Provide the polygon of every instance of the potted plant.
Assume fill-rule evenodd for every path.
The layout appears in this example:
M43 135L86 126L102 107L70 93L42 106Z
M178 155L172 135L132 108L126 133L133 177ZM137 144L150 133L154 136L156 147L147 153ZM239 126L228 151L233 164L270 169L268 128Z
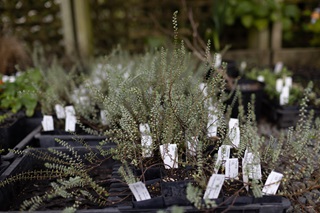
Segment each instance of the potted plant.
M277 70L252 68L251 70L245 72L245 76L250 79L259 80L264 82L265 86L264 90L263 105L265 111L272 113L267 116L270 120L277 123L278 127L282 128L286 128L295 125L298 120L299 114L299 108L300 102L303 97L304 93L304 87L299 83L293 81L293 73L284 67ZM318 107L318 98L314 91L309 94L310 103L309 104L309 110L312 109L316 110Z
M207 64L197 68L194 58L176 40L173 50L162 50L147 54L137 59L141 65L129 73L131 77L122 82L114 93L103 96L98 93L97 98L107 100L103 106L110 114L117 115L117 119L111 120L113 125L104 131L104 135L116 145L105 147L103 142L95 147L85 146L79 149L62 140L56 139L64 148L33 149L15 152L26 155L14 161L16 166L22 161L26 162L18 167L10 167L1 178L0 187L9 187L18 180L26 181L45 180L44 185L47 190L37 190L43 192L16 205L22 210L36 210L56 203L67 202L58 208L74 212L90 206L97 211L144 211L141 206L157 210L169 210L171 205L182 205L184 210L197 211L216 211L232 209L244 211L252 209L263 211L264 207L282 212L290 207L290 202L282 196L287 196L296 202L289 192L299 193L299 191L291 191L289 179L293 178L294 172L299 172L293 180L300 181L307 177L315 182L311 189L319 184L319 180L314 178L313 174L320 167L316 157L320 148L313 143L319 140L318 125L314 126L304 113L304 105L302 105L300 124L287 135L283 135L278 145L272 138L265 138L258 134L253 108L250 103L246 114L240 105L238 119L230 118L231 106L225 106L225 70L214 69L213 74L206 82L202 81L208 70ZM274 196L276 202L260 202L264 195L275 195L279 186L281 190L280 196ZM25 156L38 158L38 167L26 168L32 165ZM150 201L154 204L155 199L158 206L141 205ZM177 191L180 199L170 199ZM19 188L24 185L15 184L19 191L26 191ZM5 200L9 198L8 193L3 191ZM298 161L304 159L300 166L296 168ZM96 180L96 174L104 176ZM180 186L179 190L171 190L176 186ZM308 154L314 148L314 155ZM248 198L238 199L246 194ZM307 89L305 97L311 92ZM308 102L306 97L302 103ZM312 161L312 166L307 165Z

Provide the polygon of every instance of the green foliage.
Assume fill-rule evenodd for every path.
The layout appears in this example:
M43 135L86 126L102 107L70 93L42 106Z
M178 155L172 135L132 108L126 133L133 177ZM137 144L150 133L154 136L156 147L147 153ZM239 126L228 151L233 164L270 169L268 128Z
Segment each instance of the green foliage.
M0 107L3 109L10 110L14 113L16 113L20 110L25 110L27 116L32 116L38 104L38 99L36 94L37 90L36 89L36 85L42 81L41 76L39 69L33 68L35 69L30 69L21 73L21 74L17 76L15 82L5 82L1 84L0 103Z
M270 0L263 1L259 0L228 0L228 5L226 11L226 24L233 25L237 19L240 19L242 25L247 28L253 28L258 30L262 30L268 28L271 23L277 21L281 21L283 25L283 30L289 30L292 26L294 21L298 20L300 16L300 11L298 7L293 4L285 3L284 1Z
M257 80L258 76L262 76L264 79L265 87L264 85L264 90L269 100L278 104L279 104L280 97L280 93L276 91L276 81L280 78L284 80L287 77L293 77L292 72L287 69L288 68L283 68L279 73L275 73L273 70L269 69L264 69L254 68L246 72L245 71L245 76L250 79ZM300 101L303 97L304 89L301 84L297 83L298 82L293 82L291 89L290 87L289 96L289 100L288 105L294 106L294 105L298 106Z

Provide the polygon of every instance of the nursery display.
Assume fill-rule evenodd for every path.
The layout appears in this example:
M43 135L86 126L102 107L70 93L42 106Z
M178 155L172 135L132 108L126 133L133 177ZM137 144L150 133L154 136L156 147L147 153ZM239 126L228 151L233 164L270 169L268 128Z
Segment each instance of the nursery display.
M219 61L219 54L212 55L209 41L202 61L186 49L184 40L180 41L178 36L177 13L173 14L174 38L172 47L150 50L143 54L132 55L120 48L116 49L106 56L93 60L91 64L81 71L77 65L67 70L55 60L49 65L35 61L35 68L18 75L13 83L9 81L1 85L0 102L6 113L0 115L0 123L25 111L22 117L36 119L24 122L25 126L17 128L13 132L23 129L28 133L13 146L6 144L10 139L0 143L7 153L3 159L7 161L0 171L0 212L20 211L43 212L237 212L320 212L319 187L320 121L314 110L309 110L318 100L312 89L312 82L305 89L293 82L291 73L284 69L275 72L254 69L242 76L230 61ZM280 126L276 135L264 130L264 126L258 122L265 112L261 102L266 100L276 105L278 115L285 106L296 105L297 121L287 126ZM36 111L41 112L38 118Z
M72 136L75 143L56 137L54 142L63 147L35 148L11 151L22 156L14 161L2 175L0 183L2 210L28 210L32 211L57 210L69 212L92 210L104 212L113 211L134 212L166 210L175 208L188 212L214 211L219 212L231 210L242 212L250 211L267 212L282 212L290 208L297 210L307 208L317 209L317 204L308 203L305 207L300 205L296 197L313 191L320 184L316 174L319 170L318 155L320 147L316 145L320 138L318 131L319 123L306 115L305 110L311 88L307 88L303 96L300 111L300 121L297 126L280 135L277 139L258 134L254 103L249 102L246 111L239 100L234 98L233 103L239 102L237 118L231 116L233 105L224 104L230 95L226 90L226 70L222 68L215 68L210 61L199 66L197 61L185 48L183 42L179 43L176 33L173 50L163 48L131 59L123 64L109 60L97 66L103 68L99 72L105 78L99 78L109 86L105 90L86 76L86 83L74 84L73 91L86 84L83 94L90 94L90 98L86 99L86 117L96 121L101 109L105 112L107 124L102 129L80 119L83 114L75 114L81 110L81 105L68 96L63 104L52 97L50 104L44 105L45 99L40 100L41 106L47 106L42 123L43 131L47 130L52 131L53 121L64 124L65 130ZM102 136L98 143L91 146L79 132L80 130L88 134ZM60 103L66 118L59 118L59 111L52 117L56 105ZM309 186L301 191L295 184L304 180L308 181ZM71 121L81 129L73 129L68 125ZM206 78L208 69L213 69L210 77ZM52 87L51 96L58 94ZM12 203L11 194L17 197ZM79 143L83 147L75 147ZM114 66L119 70L114 72Z
M270 120L277 123L278 127L283 128L287 128L296 124L299 118L299 108L300 102L303 97L304 93L304 87L299 83L294 81L292 72L285 67L283 67L282 63L278 63L274 70L268 69L262 69L254 68L250 70L245 72L245 76L250 79L262 81L265 84L263 102L263 106L266 113L270 112L267 116ZM309 104L308 111L313 110L318 114L319 103L319 99L315 92L311 92L309 96Z

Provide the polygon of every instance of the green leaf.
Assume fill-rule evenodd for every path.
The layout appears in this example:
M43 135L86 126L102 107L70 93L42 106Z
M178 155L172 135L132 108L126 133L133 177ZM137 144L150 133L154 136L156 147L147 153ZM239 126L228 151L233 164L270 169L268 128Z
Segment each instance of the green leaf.
M253 21L253 17L250 15L246 15L241 17L241 23L245 26L243 27L250 28L252 25Z
M259 31L263 30L267 28L269 23L268 19L264 18L265 19L258 19L254 20L253 24Z
M284 16L287 17L292 18L296 20L298 20L300 16L300 12L299 8L295 5L291 4L287 5L285 5L283 11Z
M291 19L287 18L283 18L282 21L283 30L287 30L291 29L292 25L292 23Z
M236 15L239 16L240 16L251 13L253 8L252 3L251 3L248 1L243 1L239 2L239 3L235 11Z

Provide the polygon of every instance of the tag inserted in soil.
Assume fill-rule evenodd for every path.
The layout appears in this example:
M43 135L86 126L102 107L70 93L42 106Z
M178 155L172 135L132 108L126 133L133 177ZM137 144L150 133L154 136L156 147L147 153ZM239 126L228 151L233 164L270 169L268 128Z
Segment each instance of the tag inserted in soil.
M65 112L65 110L63 106L59 104L56 104L55 106L55 110L57 118L60 119L64 119L66 117Z
M225 175L219 174L213 174L210 178L208 184L203 198L206 199L214 199L218 198L220 192L223 184L224 183Z
M163 161L165 165L165 169L178 168L178 161L177 148L177 144L163 144L165 145L160 145L160 151Z
M73 106L66 106L65 109L66 116L65 127L65 131L69 131L74 132L76 127L76 121L75 110Z
M54 130L54 126L53 117L49 115L44 115L43 118L42 122L40 123L42 123L43 131L52 131Z
M281 180L283 176L283 174L276 172L272 171L269 175L264 186L262 190L263 194L268 195L275 195L277 191L280 184Z
M151 197L145 185L146 184L144 184L140 181L135 183L129 184L128 184L130 189L134 196L137 201L141 201L151 199Z

